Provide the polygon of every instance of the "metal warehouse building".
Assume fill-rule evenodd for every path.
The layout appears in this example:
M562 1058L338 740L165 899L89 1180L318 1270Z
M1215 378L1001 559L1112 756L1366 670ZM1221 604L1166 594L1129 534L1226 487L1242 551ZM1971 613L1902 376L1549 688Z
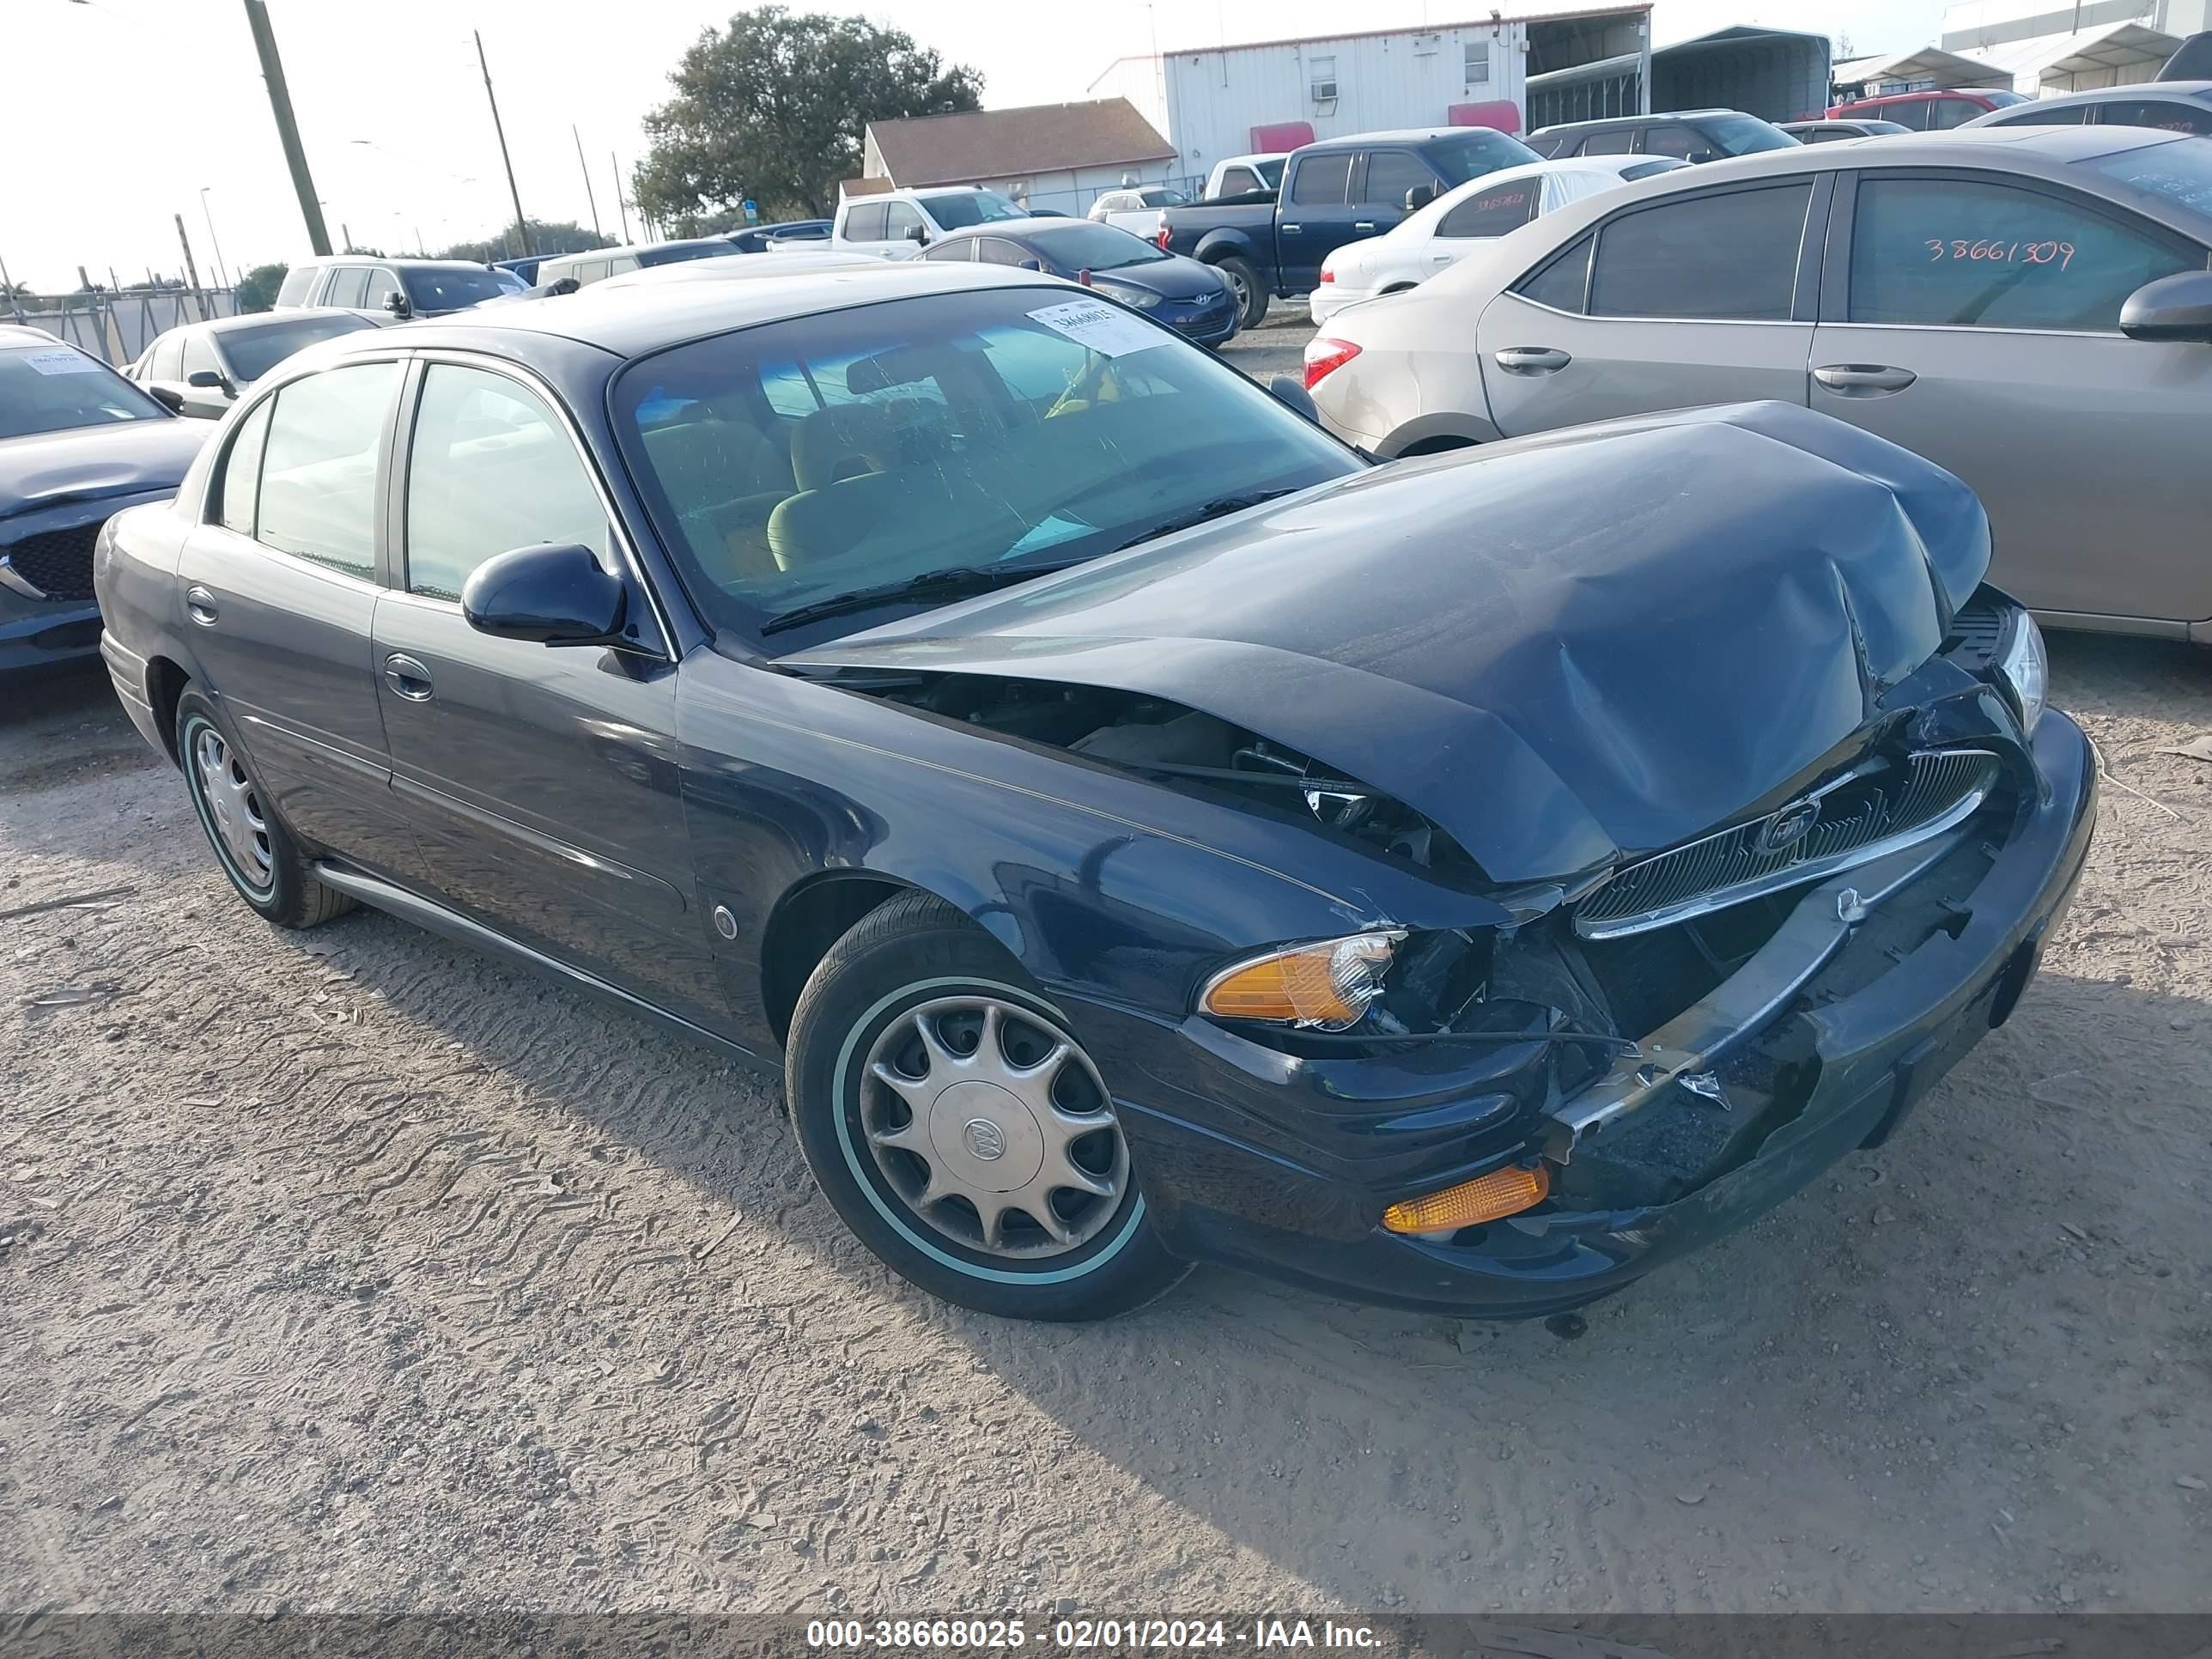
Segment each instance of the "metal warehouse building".
M1118 58L1089 88L1093 96L1126 98L1176 150L1175 167L1186 179L1201 179L1224 156L1290 149L1320 138L1393 128L1483 124L1512 132L1561 121L1674 108L1727 106L1778 120L1820 112L1827 104L1830 43L1825 36L1771 28L1733 27L1654 51L1648 0L1630 3L1403 28L1176 50Z

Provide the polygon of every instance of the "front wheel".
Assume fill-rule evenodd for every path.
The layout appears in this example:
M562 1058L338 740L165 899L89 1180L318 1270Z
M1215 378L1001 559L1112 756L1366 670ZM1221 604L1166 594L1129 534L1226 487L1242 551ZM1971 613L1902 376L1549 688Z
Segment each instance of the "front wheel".
M1240 329L1248 331L1258 327L1267 315L1270 296L1254 268L1241 257L1231 256L1221 258L1215 265L1228 283L1238 310Z
M904 1277L944 1299L996 1316L1054 1321L1094 1319L1128 1311L1159 1296L1188 1271L1154 1237L1106 1083L1065 1020L996 944L944 902L919 893L893 900L871 913L831 949L808 981L795 1012L787 1059L787 1088L805 1158L841 1217L866 1245Z

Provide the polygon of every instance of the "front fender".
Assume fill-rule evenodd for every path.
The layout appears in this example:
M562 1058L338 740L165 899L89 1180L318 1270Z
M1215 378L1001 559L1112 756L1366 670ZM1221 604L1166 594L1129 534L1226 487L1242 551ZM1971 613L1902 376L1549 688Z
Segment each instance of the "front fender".
M999 739L859 694L733 662L708 653L686 659L678 696L684 797L701 915L728 909L737 937L714 940L740 1042L771 1053L778 1043L764 992L763 940L783 896L827 872L860 872L943 897L992 933L1044 988L1077 1000L1180 1019L1206 975L1236 956L1287 940L1329 937L1389 921L1417 927L1498 925L1506 914L1487 900L1438 888L1419 872L1041 747Z

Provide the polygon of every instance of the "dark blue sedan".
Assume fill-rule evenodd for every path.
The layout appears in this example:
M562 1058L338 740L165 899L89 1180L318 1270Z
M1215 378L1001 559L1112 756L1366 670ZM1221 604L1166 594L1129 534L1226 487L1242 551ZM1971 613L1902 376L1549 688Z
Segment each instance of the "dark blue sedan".
M1899 1121L2020 1000L2087 858L2097 774L2081 732L2045 702L2041 641L2026 612L1984 586L1988 520L1959 480L1891 444L1803 408L1766 403L1577 428L1457 456L1374 465L1174 330L1054 277L998 265L864 263L865 267L583 293L343 337L279 368L228 419L170 505L112 520L94 563L114 686L148 740L174 762L217 863L246 906L275 926L312 927L363 902L565 980L776 1073L822 1195L866 1246L915 1285L993 1314L1068 1320L1138 1307L1204 1260L1410 1309L1526 1316L1584 1303L1760 1214Z
M956 230L939 239L922 257L932 261L988 263L1029 269L1084 283L1103 295L1146 312L1200 344L1218 347L1239 330L1238 314L1226 281L1215 268L1192 258L1165 252L1155 245L1115 226L1080 220L1035 217Z
M0 677L88 657L97 646L100 628L93 587L94 540L105 520L122 507L171 496L213 428L208 422L182 419L107 365L39 330L0 324Z

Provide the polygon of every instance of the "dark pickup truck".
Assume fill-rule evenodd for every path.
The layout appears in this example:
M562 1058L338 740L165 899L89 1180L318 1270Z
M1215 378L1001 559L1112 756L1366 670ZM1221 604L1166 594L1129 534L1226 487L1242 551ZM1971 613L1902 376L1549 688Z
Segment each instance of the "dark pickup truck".
M1506 134L1488 128L1442 128L1369 133L1322 141L1295 150L1286 162L1280 193L1255 192L1161 210L1158 241L1164 249L1218 266L1238 300L1243 329L1254 328L1264 318L1271 295L1285 297L1311 291L1326 255L1345 243L1383 233L1436 196L1498 169L1540 160L1534 151Z

